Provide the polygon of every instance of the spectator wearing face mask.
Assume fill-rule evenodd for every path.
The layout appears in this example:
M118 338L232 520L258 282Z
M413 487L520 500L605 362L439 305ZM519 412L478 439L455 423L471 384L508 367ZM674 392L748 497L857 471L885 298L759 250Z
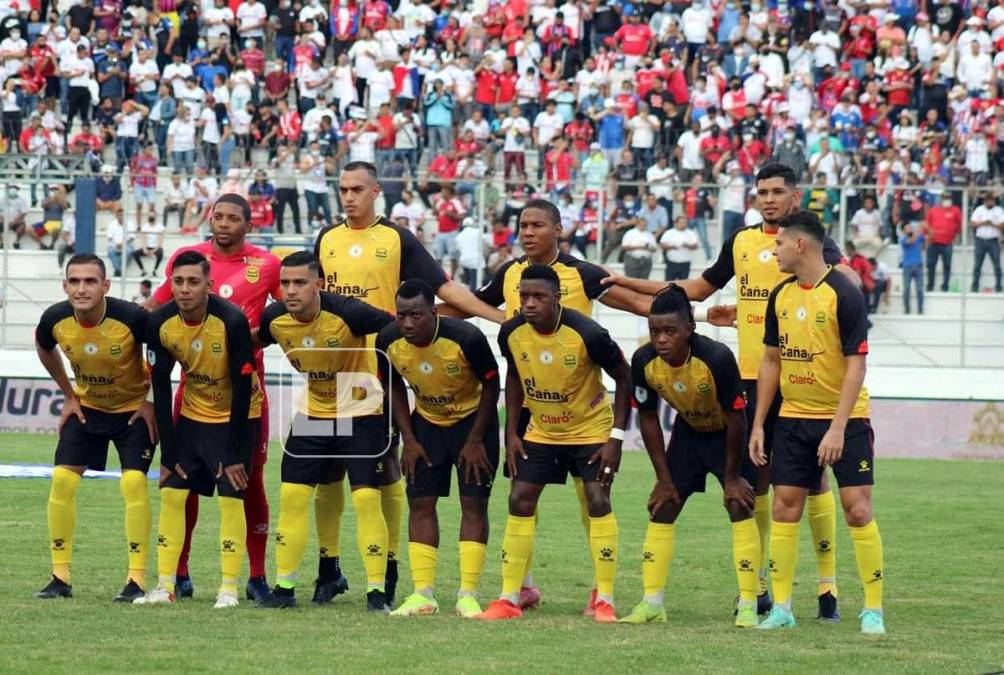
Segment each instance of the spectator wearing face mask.
M951 272L954 241L962 231L962 214L960 209L954 204L950 195L946 193L942 196L939 204L930 208L926 216L927 251L926 255L927 277L926 291L933 292L937 266L940 258L942 268L942 281L940 289L943 293L948 291Z

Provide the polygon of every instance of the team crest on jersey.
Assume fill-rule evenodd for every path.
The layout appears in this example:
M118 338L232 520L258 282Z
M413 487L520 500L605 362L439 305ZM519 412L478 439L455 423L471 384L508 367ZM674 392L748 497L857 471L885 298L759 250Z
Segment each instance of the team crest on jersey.
M539 353L539 359L541 363L545 365L549 365L553 362L554 358L551 352L544 350Z
M196 352L201 352L203 346L200 339L194 339L191 343L191 349Z
M378 259L385 260L388 256L388 250L385 248L377 248L375 252L375 257Z
M122 349L121 345L117 344L112 344L109 349L109 353L111 357L116 358L120 357L122 354Z
M455 376L460 374L460 366L455 363L451 362L447 363L445 368L447 375L451 376Z
M564 356L563 361L564 366L569 369L574 369L577 365L577 357L573 354L568 354Z
M709 383L705 382L702 382L697 385L697 391L703 395L707 395L711 393L711 387Z
M96 344L92 343L86 343L83 349L86 354L92 356L98 354L98 348Z
M257 283L260 278L260 271L258 267L254 266L248 266L245 270L245 279L250 283Z
M647 391L644 387L638 386L635 389L635 396L636 400L640 403L644 403L647 401L648 395Z
M804 307L799 307L796 311L796 318L800 321L804 321L807 316L807 309Z
M826 318L825 313L820 311L816 313L815 318L815 322L819 324L821 324L825 323Z
M326 344L328 348L336 348L340 347L340 342L339 338L335 337L330 337L326 339Z
M433 366L429 363L424 361L420 363L418 368L421 373L427 375L431 374L433 371Z
M223 284L220 288L220 296L225 299L229 299L233 295L234 289L230 284Z
M218 342L213 342L210 346L212 354L218 357L222 355L223 351L222 344Z
M773 252L769 249L764 249L758 254L758 258L760 262L765 264L771 261L773 257Z
M349 248L348 252L351 257L358 257L362 255L363 251L363 246L359 244L355 244Z
M678 380L673 383L673 389L677 392L681 394L685 393L687 390L686 384L683 382Z

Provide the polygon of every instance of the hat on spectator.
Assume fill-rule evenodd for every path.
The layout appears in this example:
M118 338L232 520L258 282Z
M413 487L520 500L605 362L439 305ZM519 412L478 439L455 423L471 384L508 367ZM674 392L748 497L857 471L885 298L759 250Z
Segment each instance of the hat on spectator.
M615 99L611 98L606 98L604 101L604 107L607 108L612 108L616 106L616 102Z
M925 12L919 12L915 17L917 21L929 21L929 15Z
M890 12L885 14L884 22L894 22L899 20L899 15Z
M110 164L104 164L102 167L102 174L110 175L114 173L115 167Z
M66 37L67 33L65 26L57 26L55 30L56 37L62 38Z
M598 143L594 142L590 144L589 149L592 150L602 150L602 146Z
M970 26L977 26L982 25L983 21L980 17L976 16L972 16L967 20L966 24Z
M733 160L726 163L726 170L730 172L739 170L740 166L738 162Z
M476 223L475 219L471 217L465 217L462 222L462 227L475 227Z

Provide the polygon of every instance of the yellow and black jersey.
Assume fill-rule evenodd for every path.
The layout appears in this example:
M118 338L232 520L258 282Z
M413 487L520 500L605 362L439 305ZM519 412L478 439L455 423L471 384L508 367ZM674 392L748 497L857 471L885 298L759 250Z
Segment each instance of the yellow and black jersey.
M599 266L576 258L567 254L559 252L555 259L548 264L558 273L560 288L560 300L562 307L574 310L588 317L592 314L592 302L606 293L610 288L600 282L610 274ZM520 308L519 288L522 272L531 264L526 256L504 263L490 282L477 291L475 295L485 303L495 307L501 307L504 303L506 316L510 318L518 316Z
M772 290L789 276L779 270L775 257L776 233L767 233L762 226L742 228L726 240L715 263L706 269L702 275L707 282L720 290L735 276L736 291L739 369L743 379L756 379L763 354L764 321L766 305ZM823 254L827 264L836 265L843 261L840 249L828 236L824 242Z
M746 402L742 393L740 376L735 357L728 347L705 336L696 333L692 336L688 358L679 366L674 366L659 356L651 342L639 348L632 357L632 375L635 402L640 410L657 410L659 396L677 411L678 419L697 432L717 432L726 427L724 410L744 410Z
M396 374L407 381L415 395L417 412L428 421L441 427L450 427L477 411L480 404L482 384L498 376L498 366L485 335L472 324L462 320L439 316L434 337L427 346L414 345L405 340L397 323L392 324L383 329L377 337L376 348L387 354Z
M780 387L783 400L779 415L783 417L829 419L836 413L845 372L847 356L868 354L867 314L862 294L847 277L831 268L815 286L804 287L792 276L772 291L767 308L764 344L779 348L781 364ZM863 386L850 416L854 418L869 418L869 395Z
M83 325L75 317L72 305L67 301L57 303L49 307L42 315L35 333L36 343L48 352L58 345L70 362L74 377L73 389L83 406L107 412L124 412L137 410L147 397L148 379L143 360L142 345L146 338L147 312L134 303L108 297L105 301L105 310L102 319L94 326Z
M561 445L575 445L607 442L613 422L613 414L602 377L602 369L609 369L624 363L623 354L608 332L597 323L578 312L561 307L556 331L546 335L537 332L521 315L502 323L498 337L502 355L518 375L524 394L523 406L529 409L531 416L523 439L533 442Z
M296 370L308 377L307 398L301 402L301 412L317 418L330 419L378 414L383 411L384 388L378 379L377 355L368 347L368 336L376 333L394 320L392 316L360 300L333 293L320 292L320 312L311 322L302 322L292 315L283 303L274 303L265 308L258 331L259 339L263 345L278 344Z
M327 291L359 299L388 313L395 312L395 295L400 284L405 280L417 278L426 282L435 290L448 281L446 274L416 237L407 229L401 227L380 216L370 227L360 230L353 229L343 222L325 227L318 233L314 251L321 268Z
M237 462L249 462L248 450L241 443L243 428L254 415L253 397L257 399L257 417L261 414L261 388L257 379L248 320L237 306L214 295L209 295L206 318L196 324L189 324L182 317L176 302L172 301L154 311L149 320L147 343L148 347L147 358L152 371L155 410L165 459L173 460L177 449L174 445L171 385L170 378L175 363L180 363L185 376L180 415L198 422L230 425L230 444L226 452L228 459ZM164 461L165 465L172 466L174 461Z

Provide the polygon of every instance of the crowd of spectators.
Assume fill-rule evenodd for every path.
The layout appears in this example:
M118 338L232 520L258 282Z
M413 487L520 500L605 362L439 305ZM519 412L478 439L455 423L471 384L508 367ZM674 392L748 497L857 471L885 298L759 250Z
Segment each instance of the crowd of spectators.
M346 160L374 161L384 181L387 213L425 235L439 256L461 268L461 224L481 207L507 231L521 204L537 193L561 203L567 249L605 261L616 253L631 274L648 276L655 258L667 264L667 277L688 270L696 255L713 256L707 225L714 220L726 235L758 221L749 193L757 169L771 159L791 165L806 185L803 204L832 228L843 217L850 225L849 237L867 261L888 245L902 248L904 279L921 291L934 289L936 264L945 268L940 290L947 290L952 244L958 240L962 187L978 186L969 219L978 262L990 258L1000 292L1000 241L1004 220L995 187L1004 173L1004 0L392 0L34 0L28 3L0 0L0 65L3 69L2 141L7 152L38 156L80 154L100 171L98 206L142 240L132 261L160 264L150 223L166 228L171 214L186 232L204 223L206 206L220 191L241 191L253 200L255 227L266 232L309 232L333 220L339 203L329 183ZM60 246L50 216L56 209L48 189L36 197L50 204L41 226L20 228L46 247ZM123 188L134 196L135 214L121 214ZM489 250L496 259L513 241L495 241Z

